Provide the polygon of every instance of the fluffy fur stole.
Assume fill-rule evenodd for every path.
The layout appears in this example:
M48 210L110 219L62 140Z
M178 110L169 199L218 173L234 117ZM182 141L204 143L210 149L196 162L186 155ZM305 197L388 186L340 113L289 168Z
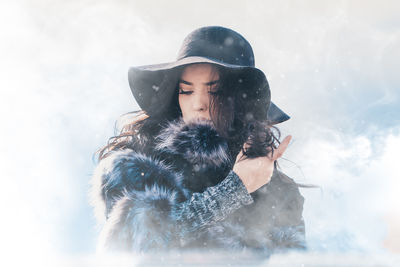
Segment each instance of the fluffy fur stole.
M191 240L182 242L179 238L179 225L174 224L174 206L189 199L194 192L202 192L208 187L216 185L224 179L232 168L233 162L228 152L228 145L208 121L198 121L186 124L182 121L176 121L167 125L156 138L156 145L153 155L144 155L129 149L114 152L99 163L93 176L92 197L97 216L105 222L100 235L99 249L114 250L143 251L188 247L188 248L211 247L241 249L249 247L268 251L277 244L288 242L290 247L297 240L299 231L304 234L304 229L296 229L297 226L304 227L301 220L302 202L293 200L285 186L277 180L271 182L288 194L286 198L290 201L281 201L282 195L276 195L275 189L265 187L251 195L257 201L250 207L241 208L226 220L214 225L199 233L194 233ZM289 209L286 221L276 214L275 209L280 211L288 208L300 214L293 215ZM281 226L290 228L283 231ZM293 229L292 225L298 225Z

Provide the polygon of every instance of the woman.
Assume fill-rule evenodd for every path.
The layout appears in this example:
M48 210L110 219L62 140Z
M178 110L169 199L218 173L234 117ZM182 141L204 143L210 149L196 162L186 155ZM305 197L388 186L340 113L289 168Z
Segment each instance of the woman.
M270 102L270 91L264 72L254 67L254 56L250 44L237 32L223 27L211 26L195 30L185 38L177 62L130 68L129 81L132 92L142 111L132 113L133 117L123 125L119 135L110 139L110 143L100 151L98 165L93 176L93 199L98 215L105 219L98 247L105 250L144 251L179 249L214 249L253 250L267 253L288 248L305 248L304 233L304 223L302 217L303 199L295 182L276 169L276 160L281 157L291 138L287 137L280 143L274 133L272 125L287 120L288 116Z

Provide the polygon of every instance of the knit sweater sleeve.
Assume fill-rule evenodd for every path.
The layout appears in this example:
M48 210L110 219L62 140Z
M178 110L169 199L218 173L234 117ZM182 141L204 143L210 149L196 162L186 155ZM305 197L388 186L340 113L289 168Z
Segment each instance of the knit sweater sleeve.
M253 198L248 192L241 180L235 172L231 171L223 181L215 186L207 188L203 193L194 193L188 201L179 204L174 207L173 213L180 229L178 232L183 239L189 232L194 232L214 223L223 220L230 214L245 205L248 205L254 202Z

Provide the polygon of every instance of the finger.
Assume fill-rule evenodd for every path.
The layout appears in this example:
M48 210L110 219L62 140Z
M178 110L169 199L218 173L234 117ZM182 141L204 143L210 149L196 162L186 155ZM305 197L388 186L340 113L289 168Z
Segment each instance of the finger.
M137 117L139 119L137 120L141 120L140 121L148 118L149 116L146 114L142 114Z
M243 150L246 150L250 145L246 142L243 144L243 149L242 148L236 158L236 162L238 162L243 156Z
M249 143L245 142L243 145L243 149L245 150L249 148L250 147ZM248 141L249 141L249 140L248 139Z
M287 148L291 140L292 136L291 135L287 135L280 144L275 150L273 155L272 160L276 160L281 157Z
M240 151L236 158L236 162L238 162L243 156L243 152L241 149Z

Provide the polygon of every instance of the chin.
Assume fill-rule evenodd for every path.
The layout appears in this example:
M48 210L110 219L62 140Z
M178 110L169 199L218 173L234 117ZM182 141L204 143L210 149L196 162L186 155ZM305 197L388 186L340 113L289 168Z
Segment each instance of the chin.
M200 121L207 121L212 122L211 118L207 117L195 117L185 118L183 117L184 122L186 123Z

